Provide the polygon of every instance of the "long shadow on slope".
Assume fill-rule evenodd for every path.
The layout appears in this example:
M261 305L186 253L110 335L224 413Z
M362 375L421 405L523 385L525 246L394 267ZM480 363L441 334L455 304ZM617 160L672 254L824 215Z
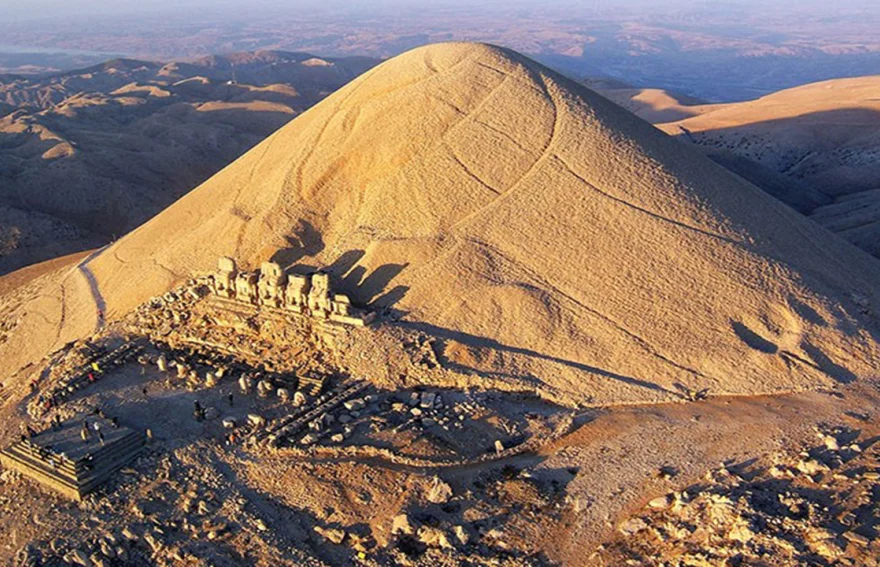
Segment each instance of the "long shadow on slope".
M378 266L373 271L368 273L367 268L357 264L365 255L365 251L360 249L355 249L344 252L324 270L332 275L338 288L345 293L349 294L356 302L362 305L370 305L372 309L390 311L393 306L402 299L409 288L405 286L399 286L386 290L392 282L409 265L405 263L401 264L389 263Z
M296 273L314 271L311 266L294 266L298 261L307 256L313 256L321 252L326 247L321 234L309 221L301 220L299 225L287 239L291 246L277 251L271 256L270 260L280 265L284 270L295 269L291 270Z
M505 345L493 339L478 336L421 322L398 321L391 324L407 329L420 331L441 339L453 340L470 347L491 349L496 351L534 358L558 364L581 371L592 373L603 377L612 379L629 385L674 395L678 397L678 393L663 387L658 384L637 378L620 374L601 368L570 360L560 358L524 348Z

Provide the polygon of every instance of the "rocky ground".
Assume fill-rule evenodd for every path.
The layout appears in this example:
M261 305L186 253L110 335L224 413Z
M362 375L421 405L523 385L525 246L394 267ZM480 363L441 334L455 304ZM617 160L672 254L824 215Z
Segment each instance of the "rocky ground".
M878 438L850 428L824 427L816 431L820 443L797 454L777 453L767 458L726 465L708 471L701 482L650 500L644 511L620 523L617 537L593 556L597 564L610 565L825 565L877 565L880 548L877 538L880 521L880 454L876 445ZM660 476L674 478L675 468L657 471Z
M13 422L26 420L38 427L56 414L73 424L96 408L149 435L146 453L81 503L70 502L11 471L0 472L0 531L9 535L0 547L2 560L23 565L731 565L872 565L877 555L878 471L876 400L848 391L807 394L802 398L713 399L693 394L691 403L612 409L567 407L525 391L479 388L446 364L430 338L415 332L403 335L378 328L326 328L307 319L287 319L217 308L198 279L144 305L128 318L54 354L27 393L10 392L2 412ZM111 351L126 342L144 347L134 359L101 368L97 378L64 397L62 387L99 352ZM270 444L271 434L287 417L331 399L335 392L360 384L354 394L320 413L292 435ZM368 349L393 349L399 358L394 377L362 375L357 361ZM291 376L326 378L328 392L319 398L286 385ZM694 439L715 439L717 454L691 444ZM13 441L17 426L3 431L3 444ZM713 457L725 456L723 466L703 468ZM195 400L204 408L204 420L193 414ZM776 427L780 436L773 440L761 438ZM807 408L816 415L793 420ZM803 453L786 449L803 444Z

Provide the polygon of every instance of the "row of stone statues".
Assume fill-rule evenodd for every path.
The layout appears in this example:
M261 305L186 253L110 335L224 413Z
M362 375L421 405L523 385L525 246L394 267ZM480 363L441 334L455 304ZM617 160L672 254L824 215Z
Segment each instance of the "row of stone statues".
M306 275L287 274L276 262L265 262L257 272L240 271L234 259L227 257L221 257L218 264L218 270L212 277L211 284L213 293L221 298L232 299L250 304L273 307L332 321L361 326L368 324L373 319L373 314L364 313L354 308L347 294L332 293L329 274L322 272Z

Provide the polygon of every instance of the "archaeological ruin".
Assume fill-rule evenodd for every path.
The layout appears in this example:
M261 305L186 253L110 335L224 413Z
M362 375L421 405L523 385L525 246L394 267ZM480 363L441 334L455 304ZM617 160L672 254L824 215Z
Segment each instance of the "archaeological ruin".
M218 264L218 269L210 278L210 287L215 298L303 315L320 320L361 327L370 324L376 315L355 308L347 295L333 291L329 274L321 271L307 275L286 273L278 263L264 262L259 270L251 272L239 270L234 258L220 257Z
M30 436L23 435L21 440L0 452L0 464L7 469L15 470L75 500L80 500L105 482L115 472L132 462L141 452L144 446L144 435L110 420L90 416L80 421L69 421Z

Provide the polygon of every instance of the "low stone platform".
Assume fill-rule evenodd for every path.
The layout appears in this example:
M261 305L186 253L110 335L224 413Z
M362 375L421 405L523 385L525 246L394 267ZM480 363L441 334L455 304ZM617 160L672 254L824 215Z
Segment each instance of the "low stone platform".
M81 437L82 419L64 422L60 430L46 430L26 440L18 442L0 452L0 463L3 467L15 470L75 500L79 500L102 484L115 472L133 461L143 449L145 442L144 435L126 427L113 428L110 421L89 415L87 419L89 430L88 440L84 442ZM103 445L92 425L97 422L105 439Z

